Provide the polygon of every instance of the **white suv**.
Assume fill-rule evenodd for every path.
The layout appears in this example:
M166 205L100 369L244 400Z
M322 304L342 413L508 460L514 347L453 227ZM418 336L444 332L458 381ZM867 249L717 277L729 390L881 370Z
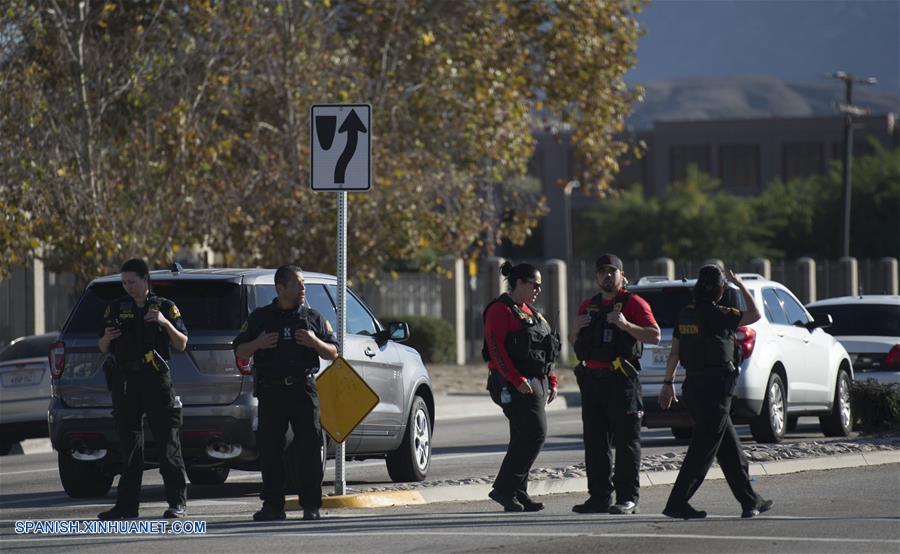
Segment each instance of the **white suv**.
M829 314L833 319L833 324L827 331L840 341L849 352L857 379L861 380L873 379L882 384L900 383L900 295L861 295L824 299L807 305L808 310L817 318Z
M744 357L733 401L732 416L736 423L749 423L754 438L759 442L779 442L800 415L817 415L825 436L848 436L852 429L850 394L853 371L849 355L840 343L822 329L832 323L827 315L815 320L785 286L756 274L740 274L763 315L757 323L737 329L736 342ZM648 427L671 427L676 438L690 437L692 422L686 409L677 405L668 411L660 410L657 400L671 346L673 322L681 308L691 301L695 280L667 280L649 276L628 289L648 301L661 328L661 339L659 345L647 345L641 358L644 408L644 425ZM743 310L747 309L739 289L730 284L721 303ZM680 397L680 385L685 375L684 368L679 368L676 387Z

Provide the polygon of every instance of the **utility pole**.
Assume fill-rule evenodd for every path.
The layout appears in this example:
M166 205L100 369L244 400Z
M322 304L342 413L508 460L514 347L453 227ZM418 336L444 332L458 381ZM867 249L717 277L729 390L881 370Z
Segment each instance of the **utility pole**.
M844 135L845 145L843 159L843 241L842 256L850 257L850 245L851 181L853 138L853 117L867 114L868 110L853 105L852 100L853 87L854 83L872 85L878 83L875 77L860 78L842 71L837 71L830 77L845 82L845 104L838 104L838 110L845 115L845 131Z

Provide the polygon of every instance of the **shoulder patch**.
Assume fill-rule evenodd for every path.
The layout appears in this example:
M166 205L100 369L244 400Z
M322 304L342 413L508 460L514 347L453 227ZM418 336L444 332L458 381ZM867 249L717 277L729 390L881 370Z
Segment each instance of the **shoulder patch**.
M325 319L324 322L326 331L330 334L334 332L334 330L329 320Z
M733 315L740 315L740 311L738 309L731 307L723 306L719 306L720 311L726 314Z
M248 321L245 320L240 329L240 332L243 333L247 331L248 327Z
M173 302L172 304L169 311L169 319L172 320L179 318L181 315L180 311L177 306Z

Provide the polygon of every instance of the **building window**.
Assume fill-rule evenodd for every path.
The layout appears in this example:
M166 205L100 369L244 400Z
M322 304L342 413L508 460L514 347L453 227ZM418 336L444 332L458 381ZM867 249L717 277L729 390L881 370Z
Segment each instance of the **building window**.
M721 145L719 149L719 161L720 177L726 190L733 192L745 194L758 192L760 188L760 157L759 146L755 144L732 144L730 145Z
M683 180L686 176L688 167L694 164L701 172L710 173L710 145L677 145L670 147L670 182Z
M782 177L785 182L796 178L802 178L814 175L819 175L825 172L824 144L820 143L793 143L783 145L783 166Z

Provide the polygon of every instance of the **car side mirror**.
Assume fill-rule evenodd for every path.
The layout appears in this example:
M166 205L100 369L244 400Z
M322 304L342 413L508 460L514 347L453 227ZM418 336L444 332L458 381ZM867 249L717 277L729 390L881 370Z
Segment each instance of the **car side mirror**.
M816 328L825 328L829 327L833 324L833 320L830 314L823 314L815 317L814 320L803 326L812 331Z
M396 342L402 342L407 340L410 336L408 324L404 322L388 322L388 328L390 339Z

